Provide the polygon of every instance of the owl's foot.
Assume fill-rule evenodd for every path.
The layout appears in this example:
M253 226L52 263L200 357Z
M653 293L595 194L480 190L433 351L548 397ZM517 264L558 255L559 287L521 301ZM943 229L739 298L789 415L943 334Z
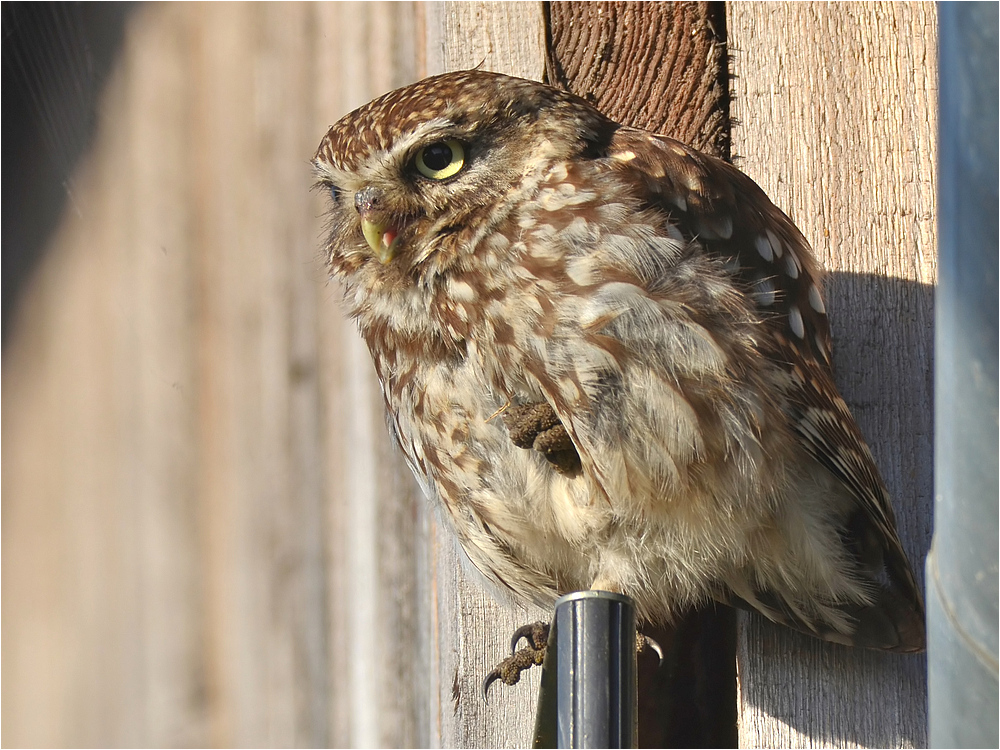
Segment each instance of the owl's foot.
M499 663L486 675L482 687L483 699L487 701L488 691L492 684L498 680L507 685L513 685L518 682L522 673L532 667L543 663L546 652L550 627L548 623L536 622L520 627L514 632L511 642L511 655ZM518 650L518 646L522 638L528 642L527 646Z
M521 448L532 449L541 453L556 471L567 476L574 476L581 471L580 457L569 435L551 406L546 402L509 406L502 414L502 419L514 444Z

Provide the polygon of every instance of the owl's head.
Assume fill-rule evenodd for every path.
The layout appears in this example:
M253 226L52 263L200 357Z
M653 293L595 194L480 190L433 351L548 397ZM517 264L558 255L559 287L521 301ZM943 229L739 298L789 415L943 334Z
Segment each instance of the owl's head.
M476 240L507 215L511 206L531 197L531 191L551 164L601 150L616 126L582 99L537 83L483 71L464 71L432 77L389 93L345 116L328 131L313 159L319 184L328 190L332 201L329 261L334 272L348 277L362 268L382 276L406 275L431 265L436 273L476 247Z

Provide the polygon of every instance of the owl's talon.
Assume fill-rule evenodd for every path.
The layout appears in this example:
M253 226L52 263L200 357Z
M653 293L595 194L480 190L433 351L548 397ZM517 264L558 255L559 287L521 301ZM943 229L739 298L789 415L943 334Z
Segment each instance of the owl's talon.
M544 650L547 645L549 634L549 623L539 621L524 625L516 629L512 636L510 646L510 652L512 656L516 653L519 642L523 639L528 641L528 648L532 650Z
M484 703L488 703L488 693L489 689L494 682L501 678L500 669L499 671L499 665L489 672L484 679L481 688L481 692Z
M510 686L517 684L523 672L534 666L542 666L546 652L550 627L548 623L536 622L520 627L514 632L511 642L511 656L504 659L485 676L482 686L483 701L488 703L488 691L494 682L498 681ZM527 640L528 645L520 649L516 647L522 639Z
M637 636L637 654L642 654L649 650L651 650L657 654L658 658L658 663L657 670L663 666L665 660L665 656L662 648L657 641L640 633Z
M558 473L571 477L579 474L582 467L580 457L569 435L550 404L546 402L510 406L502 412L501 417L514 444L521 448L534 450L541 454Z

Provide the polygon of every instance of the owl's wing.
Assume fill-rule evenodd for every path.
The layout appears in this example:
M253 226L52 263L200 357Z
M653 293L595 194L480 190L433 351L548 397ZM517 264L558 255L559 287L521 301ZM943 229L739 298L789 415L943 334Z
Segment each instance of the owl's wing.
M695 242L729 269L756 305L757 324L767 332L755 341L759 353L779 369L785 415L803 449L846 486L855 504L840 534L846 546L877 591L875 606L848 612L858 623L853 643L907 652L924 648L923 602L897 535L890 499L867 444L833 382L830 357L831 339L820 286L821 272L806 241L788 217L773 204L753 181L726 163L693 150L673 140L622 127L615 135L608 154L619 178L632 183L633 193L642 197L648 207L662 213L688 242ZM677 434L675 424L685 424L684 406L669 401L674 384L647 375L648 381L634 384L667 399L669 420L641 414L637 423L651 429L674 429L674 434L645 435L644 440L670 442L676 451L691 435ZM759 591L753 604L771 617L811 634L824 636L815 623L805 622L773 592ZM691 328L682 346L702 349L710 365L714 343ZM596 385L606 412L615 412L618 383L611 381ZM623 321L614 337L628 336L640 323ZM577 430L594 434L614 427L590 425ZM638 318L654 315L639 299ZM657 450L650 450L644 461L664 454ZM731 409L757 408L734 402ZM613 470L628 475L627 465Z

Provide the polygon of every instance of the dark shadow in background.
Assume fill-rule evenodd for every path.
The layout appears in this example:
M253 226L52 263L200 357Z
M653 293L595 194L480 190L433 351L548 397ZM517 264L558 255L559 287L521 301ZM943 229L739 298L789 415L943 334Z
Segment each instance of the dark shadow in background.
M664 652L663 663L659 664L656 655L649 649L638 658L639 748L737 748L736 642L736 611L724 605L710 603L703 607L683 613L672 626L655 627L643 626L641 632L658 643Z
M41 260L47 244L67 206L73 170L91 142L97 121L97 105L103 86L122 45L126 18L135 6L130 3L36 3L4 2L0 7L2 19L2 83L3 121L2 154L2 342L6 345L24 286Z

